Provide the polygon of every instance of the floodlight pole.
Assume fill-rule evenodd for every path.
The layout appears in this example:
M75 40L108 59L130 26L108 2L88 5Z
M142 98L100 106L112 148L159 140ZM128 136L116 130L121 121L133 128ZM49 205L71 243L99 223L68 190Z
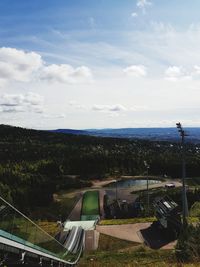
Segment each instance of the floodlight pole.
M117 203L118 195L118 189L117 182L118 184L117 176L118 178L118 173L119 172L115 171L115 178L117 179L114 180L115 184L115 198Z
M188 206L186 190L185 180L186 176L186 172L185 155L185 138L186 134L182 127L181 123L179 122L180 123L176 123L176 125L181 137L181 141L182 155L182 205L183 223L184 227L187 223L188 211Z
M117 184L117 180L116 183L116 202L118 198L118 195L117 192L118 194L117 189L118 191Z
M118 196L117 195L117 180L114 180L115 186L115 200L117 201Z
M149 170L150 166L148 165L146 161L144 161L144 164L147 170L147 213L149 216Z

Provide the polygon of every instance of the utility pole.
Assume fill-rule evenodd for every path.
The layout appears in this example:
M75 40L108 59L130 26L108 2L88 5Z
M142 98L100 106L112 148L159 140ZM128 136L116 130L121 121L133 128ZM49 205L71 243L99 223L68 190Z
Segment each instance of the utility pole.
M149 169L150 167L146 161L144 161L144 164L146 168L147 172L147 213L149 216Z
M183 225L184 227L187 223L188 210L188 206L186 190L185 182L186 174L185 154L185 136L187 136L187 135L183 129L181 123L179 122L177 123L176 124L177 128L179 133L180 133L181 140L182 158L182 209L183 221Z

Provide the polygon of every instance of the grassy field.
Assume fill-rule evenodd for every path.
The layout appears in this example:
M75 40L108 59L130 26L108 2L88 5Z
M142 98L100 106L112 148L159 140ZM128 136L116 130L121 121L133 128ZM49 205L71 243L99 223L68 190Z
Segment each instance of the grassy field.
M143 267L141 266L155 267L200 267L200 262L189 263L185 264L177 263L174 251L172 250L153 250L146 247L137 243L121 240L116 238L101 234L100 237L98 250L94 252L86 253L84 255L81 259L78 265L80 267Z
M98 215L99 213L99 192L97 191L88 191L84 193L82 207L82 215L86 216L91 215Z
M129 224L142 223L153 222L157 220L156 217L145 217L143 218L138 218L120 219L115 219L101 220L99 223L99 225L116 225ZM200 202L197 202L193 209L193 215L189 217L188 218L188 222L191 223L198 223L200 220Z
M121 219L114 219L102 220L98 223L101 225L115 225L130 224L139 223L152 222L156 221L156 218L154 217L148 217L144 218L137 218Z
M130 267L135 266L139 267L142 266L159 267L180 266L182 265L176 265L176 261L175 256L173 251L164 251L152 250L147 248L140 244L119 239L105 235L101 234L99 242L99 247L97 251L88 253L89 254L84 254L84 256L81 260L78 266L81 267ZM192 266L191 264L187 267Z

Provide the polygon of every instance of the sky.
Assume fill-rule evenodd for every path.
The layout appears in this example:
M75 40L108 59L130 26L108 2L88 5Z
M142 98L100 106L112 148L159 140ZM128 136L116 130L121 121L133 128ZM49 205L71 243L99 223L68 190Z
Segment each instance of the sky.
M175 127L176 122L181 121L183 126L200 127L200 19L199 15L200 5L199 0L89 0L0 0L0 124L8 124L30 128L41 129L71 128L76 129L103 128L152 127Z

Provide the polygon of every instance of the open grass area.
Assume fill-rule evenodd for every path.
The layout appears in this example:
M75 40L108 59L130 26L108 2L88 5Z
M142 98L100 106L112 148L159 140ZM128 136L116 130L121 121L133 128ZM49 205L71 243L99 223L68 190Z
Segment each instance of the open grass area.
M153 250L145 251L139 251L138 252L136 248L135 252L97 252L93 254L89 254L82 258L78 266L81 267L141 267L145 266L152 267L200 267L200 262L192 263L184 263L186 264L177 263L173 251L151 251ZM142 246L140 250L143 250Z
M82 207L82 215L98 215L99 213L99 192L97 191L88 191L84 193Z
M102 220L98 223L101 225L118 225L127 224L142 223L149 222L153 222L157 219L154 217L148 217L144 218L137 218L121 219L114 219Z
M107 251L105 250L113 251L122 249L124 250L132 248L139 245L138 243L133 242L119 239L108 235L102 234L100 234L99 242L98 251Z
M99 247L97 251L84 254L84 256L81 260L78 266L83 267L120 267L125 266L129 267L134 266L141 266L160 267L177 266L175 257L174 252L170 250L171 251L152 250L133 242L122 240L109 236L101 234L99 242Z
M187 263L183 264L177 262L174 250L153 250L148 248L144 246L133 242L122 240L109 236L101 234L99 241L99 247L97 251L93 251L85 254L81 259L78 265L80 267L143 267L141 266L155 267L200 267L200 262Z
M58 233L59 229L56 222L43 221L39 221L35 223L40 227L46 232L52 236L54 237L57 233Z
M101 220L99 223L99 225L116 225L129 224L142 223L153 222L157 220L156 217L145 217L143 218L137 218L121 219L115 219ZM200 214L199 216L188 217L188 222L191 223L196 223L200 222ZM198 209L198 215L200 212ZM198 207L199 208L199 204Z

